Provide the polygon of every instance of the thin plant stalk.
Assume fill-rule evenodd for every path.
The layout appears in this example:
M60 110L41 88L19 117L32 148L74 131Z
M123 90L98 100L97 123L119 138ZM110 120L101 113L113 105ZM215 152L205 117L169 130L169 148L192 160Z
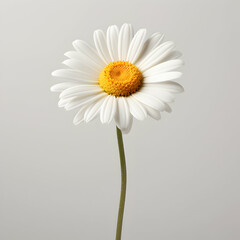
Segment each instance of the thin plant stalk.
M122 228L123 219L125 203L126 193L127 176L126 165L124 149L122 134L121 130L117 127L116 126L117 134L118 144L120 160L121 170L121 192L120 199L118 216L116 234L116 240L121 240Z

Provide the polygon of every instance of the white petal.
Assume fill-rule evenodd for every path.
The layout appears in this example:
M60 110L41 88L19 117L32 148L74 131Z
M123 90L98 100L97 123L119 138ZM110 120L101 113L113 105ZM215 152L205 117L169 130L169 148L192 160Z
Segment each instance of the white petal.
M81 108L75 116L73 120L73 124L76 125L81 123L84 119L84 115L86 110L89 106L90 105L84 105L86 106L82 106Z
M154 33L144 44L142 51L138 59L140 61L145 57L154 49L160 45L163 40L164 36L164 34L158 33Z
M112 105L110 104L112 103L111 100L111 95L108 95L105 99L102 105L102 107L100 113L100 120L102 123L106 123L109 122L105 120L105 115L110 115ZM111 103L108 103L109 102ZM106 107L107 106L109 107Z
M179 84L175 82L171 81L165 81L167 82L155 83L144 84L144 86L155 87L161 89L163 91L165 91L173 93L180 93L184 91L184 88Z
M116 111L117 105L116 98L114 96L108 95L105 100L102 106L100 113L100 119L102 123L110 123L114 116Z
M169 41L162 44L153 50L137 65L139 69L143 72L150 68L151 67L157 64L163 59L171 52L174 47L174 43L170 41Z
M142 89L141 87L141 91L138 92L132 95L135 98L142 103L146 105L150 106L150 107L160 111L163 111L165 108L165 106L163 102L154 96L153 97L151 93L146 93L142 92Z
M112 110L111 114L109 118L109 122L113 119L116 113L117 109L117 103L118 105L117 100L117 98L116 97L112 97Z
M74 48L80 53L86 57L90 58L91 60L102 67L104 67L105 64L100 57L95 49L93 48L85 42L81 40L75 40L73 43Z
M91 95L91 93L99 93L104 91L97 85L79 85L77 86L71 87L67 89L66 89L61 93L59 97L62 98L66 98L79 96L86 95Z
M179 59L173 59L175 60L170 60L159 64L154 66L153 67L148 69L147 71L143 72L143 76L146 77L150 77L159 73L168 72L174 70L175 70L183 65L183 60Z
M70 93L66 96L62 96L61 94L60 98L65 99L65 98L74 97L86 97L90 96L95 95L98 93L99 93L103 92L98 89L94 89L96 90L92 90L84 91L80 90L75 92ZM66 93L64 92L63 92L64 94Z
M132 115L130 115L129 122L128 121L128 126L126 128L122 128L122 132L125 134L128 134L130 131L132 127L133 119Z
M82 106L87 104L92 103L100 99L105 96L106 96L106 93L102 93L94 95L93 95L86 97L87 96L81 97L77 97L75 98L70 102L66 105L65 104L65 109L67 110L71 110Z
M119 33L118 46L118 54L119 60L125 60L127 56L128 52L129 46L133 37L133 29L131 25L129 24L123 24L121 28Z
M68 80L78 81L84 83L91 83L97 82L97 78L96 80L90 73L83 72L79 70L69 69L60 69L53 72L52 71L52 76L63 78L70 79Z
M68 88L76 86L80 85L78 84L80 83L70 82L62 82L64 83L59 83L52 86L50 89L52 92L61 92Z
M136 100L133 96L130 96L126 98L126 99L128 103L130 112L135 118L139 120L143 120L147 117L147 113L145 109L140 102Z
M80 61L86 65L93 69L95 69L100 72L104 67L105 66L105 62L104 64L101 59L101 62L97 61L97 59L93 60L83 53L81 52L73 51L69 51L64 54L67 57L71 59Z
M111 58L108 49L106 39L104 32L101 30L96 30L94 33L94 42L98 53L101 58L105 63L105 64L109 64L110 61L111 63Z
M134 36L130 44L126 60L132 63L136 63L135 62L138 58L142 50L144 43L144 42L146 35L146 29L140 29Z
M61 107L59 108L64 107L69 103L75 99L73 98L66 98L64 99L60 99L58 103L58 107Z
M165 109L166 112L171 113L172 111L171 107L166 103L165 104L166 108Z
M84 119L87 123L91 121L96 117L97 117L97 116L101 109L103 102L105 99L105 97L102 98L98 100L87 109L84 115Z
M161 62L172 60L180 58L182 55L182 53L178 51L173 51L169 53L166 57L161 60Z
M119 31L117 26L113 25L114 26L110 26L107 30L107 45L112 62L113 61L117 61L118 59L118 39Z
M175 98L173 94L168 91L162 89L154 86L152 86L146 85L148 86L143 86L141 89L141 93L145 94L150 95L156 98L162 102L166 102L168 103L173 102ZM165 109L165 106L164 107Z
M156 110L155 109L150 107L150 106L143 104L143 105L146 110L148 115L154 119L157 120L161 119L161 116L160 111Z
M118 127L122 130L127 130L131 121L131 116L130 114L128 105L126 99L125 101L125 97L119 97L117 98L116 99L118 104L117 109L117 113L115 115L115 120Z
M84 72L88 72L92 74L91 75L96 77L97 79L98 75L99 77L100 71L90 65L86 65L86 62L81 61L76 59L68 59L62 62L62 63L67 66L73 69L79 70Z
M144 83L158 83L171 80L179 78L183 75L182 74L181 72L167 72L163 73L159 73L159 74L147 77L144 78Z

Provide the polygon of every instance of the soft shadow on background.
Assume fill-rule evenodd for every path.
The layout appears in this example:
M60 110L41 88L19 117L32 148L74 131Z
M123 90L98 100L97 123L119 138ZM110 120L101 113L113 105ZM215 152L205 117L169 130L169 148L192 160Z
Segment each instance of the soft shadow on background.
M239 147L240 123L239 104L239 44L240 40L239 27L239 1L219 0L210 1L204 0L155 0L136 1L122 0L117 2L108 0L100 1L15 0L5 0L0 3L1 30L0 43L0 75L1 79L0 100L1 117L0 124L0 240L19 240L114 239L120 186L120 169L114 124L102 125L97 121L75 127L72 123L75 112L65 112L57 107L58 96L48 90L57 81L49 74L54 70L62 67L61 62L65 59L63 53L72 49L71 41L81 39L92 43L92 32L99 28L105 29L112 24L120 25L126 22L132 23L135 29L146 27L149 35L157 31L165 33L166 39L175 41L178 49L184 53L184 76L178 81L185 86L185 94L178 95L171 114L164 113L160 121L149 120L142 122L135 121L131 132L125 138L128 173L127 199L122 239L141 240L151 239L178 240L240 240L239 218L240 220L239 163L240 152Z

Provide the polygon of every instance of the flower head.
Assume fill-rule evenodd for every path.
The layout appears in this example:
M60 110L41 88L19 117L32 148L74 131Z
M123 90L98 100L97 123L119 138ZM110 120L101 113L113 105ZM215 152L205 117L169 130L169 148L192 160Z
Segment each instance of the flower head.
M64 107L66 110L79 109L73 121L75 125L84 121L88 122L99 116L102 123L109 123L114 119L118 127L125 133L129 132L131 128L133 119L143 120L148 116L156 119L160 119L160 112L166 111L171 113L171 109L168 104L174 100L174 94L183 91L183 87L172 80L179 78L183 74L175 70L183 65L183 61L178 58L182 55L174 49L174 43L170 41L163 42L163 35L159 33L155 33L146 40L146 29L140 29L134 34L131 24L123 24L119 31L116 25L108 27L106 34L101 30L94 31L94 37L95 49L82 40L77 40L73 42L74 51L70 51L64 54L69 58L62 63L69 68L54 71L51 75L68 80L50 87L52 91L60 93L59 107Z

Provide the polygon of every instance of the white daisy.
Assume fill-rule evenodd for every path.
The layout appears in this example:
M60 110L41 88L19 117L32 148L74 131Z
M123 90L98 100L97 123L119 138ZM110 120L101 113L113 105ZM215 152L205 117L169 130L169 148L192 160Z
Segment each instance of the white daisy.
M180 58L181 54L174 50L174 43L170 41L163 42L163 34L157 33L153 34L150 38L146 39L146 29L140 29L134 35L132 26L129 24L123 24L119 31L116 25L108 27L106 35L102 30L96 30L93 35L94 39L95 49L82 40L77 40L73 42L74 51L70 51L64 54L69 58L62 63L70 68L53 71L52 75L67 80L66 82L59 83L51 87L52 91L60 93L59 107L64 107L66 110L79 109L73 121L75 125L84 121L88 122L99 116L102 123L109 123L114 119L119 129L126 133L130 131L133 119L144 120L148 115L155 119L160 119L160 112L164 111L171 112L171 109L168 104L174 101L174 94L183 91L183 87L172 80L180 77L182 73L175 70L184 64Z

